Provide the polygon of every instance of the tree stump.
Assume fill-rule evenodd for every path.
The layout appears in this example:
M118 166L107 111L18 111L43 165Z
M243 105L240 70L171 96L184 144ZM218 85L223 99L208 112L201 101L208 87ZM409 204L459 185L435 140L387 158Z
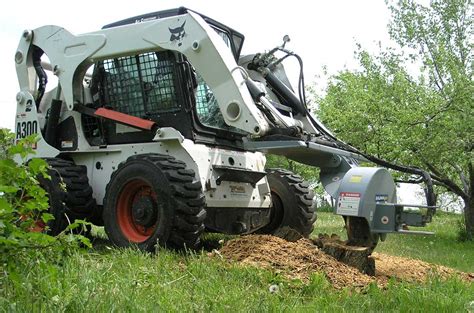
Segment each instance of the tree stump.
M375 260L370 257L370 249L367 247L349 246L336 235L329 236L325 234L323 235L319 234L319 238L312 240L322 251L338 260L339 261L344 263L359 270L359 271L368 275L375 276Z

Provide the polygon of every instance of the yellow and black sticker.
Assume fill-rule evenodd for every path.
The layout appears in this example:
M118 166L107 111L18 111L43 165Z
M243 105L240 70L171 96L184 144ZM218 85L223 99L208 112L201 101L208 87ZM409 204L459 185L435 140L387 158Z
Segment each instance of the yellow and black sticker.
M349 180L349 182L354 183L360 183L362 181L362 177L364 176L361 175L352 175Z

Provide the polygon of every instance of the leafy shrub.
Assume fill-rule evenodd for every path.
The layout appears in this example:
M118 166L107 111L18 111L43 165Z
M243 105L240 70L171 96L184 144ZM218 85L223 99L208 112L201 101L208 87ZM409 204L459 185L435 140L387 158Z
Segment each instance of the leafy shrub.
M48 165L44 160L36 158L26 162L27 155L34 154L33 144L38 140L34 137L29 137L14 143L13 133L5 129L0 129L0 261L5 264L13 260L18 263L20 256L30 256L39 252L45 256L55 256L50 251L63 252L83 244L90 246L88 239L81 235L74 234L71 230L80 226L84 226L84 222L79 221L70 225L60 235L53 237L47 234L47 223L55 217L48 212L49 205L48 196L44 189L40 187L37 177L42 176L48 179Z

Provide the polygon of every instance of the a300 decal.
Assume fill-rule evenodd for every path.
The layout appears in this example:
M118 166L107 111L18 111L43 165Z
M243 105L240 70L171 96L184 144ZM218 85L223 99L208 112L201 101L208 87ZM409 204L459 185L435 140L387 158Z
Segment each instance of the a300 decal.
M38 125L37 121L26 121L22 122L18 122L16 128L16 140L21 139L33 134L36 134L38 131Z

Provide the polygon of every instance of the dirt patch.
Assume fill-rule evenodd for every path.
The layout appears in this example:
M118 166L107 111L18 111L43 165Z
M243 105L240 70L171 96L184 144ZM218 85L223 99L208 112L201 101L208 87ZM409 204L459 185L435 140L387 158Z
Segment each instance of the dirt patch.
M290 242L277 237L266 235L248 235L231 240L225 243L218 253L226 259L238 262L245 265L249 265L272 270L290 279L299 279L307 283L312 273L317 272L324 273L332 285L336 288L353 287L360 288L374 282L383 287L391 276L404 281L424 281L431 275L436 273L442 277L447 277L457 273L467 281L474 281L474 274L461 273L449 268L438 266L417 260L391 256L378 253L374 253L376 276L369 276L360 272L356 269L338 261L334 258L324 253L308 239L301 239L295 242Z

